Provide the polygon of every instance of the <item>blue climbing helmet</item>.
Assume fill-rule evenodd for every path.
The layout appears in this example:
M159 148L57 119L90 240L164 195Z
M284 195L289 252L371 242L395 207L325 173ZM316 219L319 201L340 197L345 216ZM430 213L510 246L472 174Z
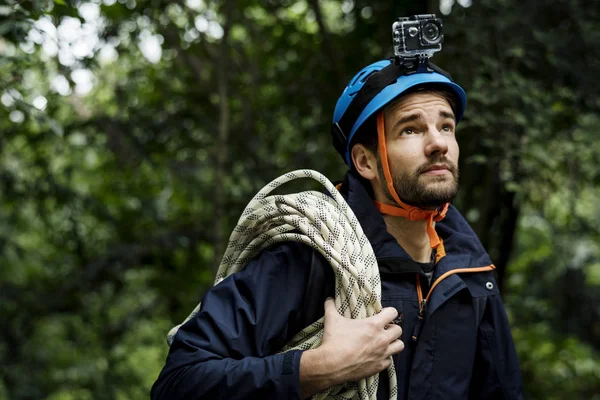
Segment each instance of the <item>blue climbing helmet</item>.
M401 63L394 62L394 59L378 61L364 68L353 77L338 100L334 112L332 128L332 137L334 146L349 167L352 168L352 162L350 156L350 145L355 134L368 118L374 115L388 104L411 88L424 85L435 84L444 86L457 96L457 109L454 110L457 123L463 116L466 106L466 93L460 86L453 82L449 74L430 62L411 67Z

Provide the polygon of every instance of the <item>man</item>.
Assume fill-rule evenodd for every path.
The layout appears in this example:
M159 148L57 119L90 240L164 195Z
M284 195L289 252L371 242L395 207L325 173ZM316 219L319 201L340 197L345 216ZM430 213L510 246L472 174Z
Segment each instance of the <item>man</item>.
M520 372L504 308L494 278L491 260L462 216L450 203L457 190L459 148L456 139L456 124L463 117L466 101L464 91L436 66L419 65L408 69L386 59L366 67L353 78L337 103L334 118L334 145L350 168L339 190L355 213L374 250L381 275L383 311L372 317L354 320L339 316L333 304L333 276L324 258L306 245L291 242L270 247L241 271L225 279L205 295L200 313L182 326L175 337L165 366L152 389L152 399L304 399L329 387L380 373L377 399L391 398L386 372L392 355L398 382L398 399L522 399ZM324 314L325 324L322 345L313 350L276 353L293 335ZM315 271L321 271L320 285L313 284Z

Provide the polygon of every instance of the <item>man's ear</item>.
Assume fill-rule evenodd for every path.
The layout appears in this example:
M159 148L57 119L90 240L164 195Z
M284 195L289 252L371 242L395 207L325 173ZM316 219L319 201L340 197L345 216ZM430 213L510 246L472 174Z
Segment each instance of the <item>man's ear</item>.
M371 180L378 178L377 161L375 155L370 151L362 144L357 144L352 147L351 152L351 159L358 173L364 178L370 181Z

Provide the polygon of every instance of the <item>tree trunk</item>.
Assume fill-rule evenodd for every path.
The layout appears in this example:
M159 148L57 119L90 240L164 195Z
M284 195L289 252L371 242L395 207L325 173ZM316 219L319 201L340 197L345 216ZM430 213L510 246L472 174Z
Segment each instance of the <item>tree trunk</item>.
M224 6L225 23L223 27L224 32L221 41L218 62L218 69L217 73L219 98L219 125L216 147L216 165L214 181L214 217L215 237L213 259L211 266L215 274L226 247L227 238L226 233L226 189L225 185L226 177L226 168L228 161L228 146L230 130L230 115L228 85L229 58L228 53L229 49L228 40L231 25L234 6L232 1L227 1Z

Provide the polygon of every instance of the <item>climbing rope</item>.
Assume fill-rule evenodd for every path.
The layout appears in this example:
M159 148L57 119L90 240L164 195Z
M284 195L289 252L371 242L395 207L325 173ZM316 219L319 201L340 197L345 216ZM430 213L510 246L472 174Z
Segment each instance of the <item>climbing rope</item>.
M381 281L374 252L354 213L332 183L319 172L311 170L297 170L286 174L274 180L259 191L246 207L230 237L229 243L216 275L215 286L232 274L241 270L264 249L277 243L291 241L305 243L321 253L333 268L335 275L335 305L341 315L354 319L371 317L381 311ZM355 382L350 382L330 388L314 396L313 399L348 399L375 400L378 386L378 374ZM297 333L279 352L297 349L306 350L319 347L323 335L324 317ZM268 195L275 189L292 180L302 178L311 178L321 183L330 194L311 191L285 195ZM390 399L397 399L397 382L393 361L388 371L390 383ZM179 327L192 318L201 310L199 304L182 324L175 327L168 334L167 341L170 346Z

